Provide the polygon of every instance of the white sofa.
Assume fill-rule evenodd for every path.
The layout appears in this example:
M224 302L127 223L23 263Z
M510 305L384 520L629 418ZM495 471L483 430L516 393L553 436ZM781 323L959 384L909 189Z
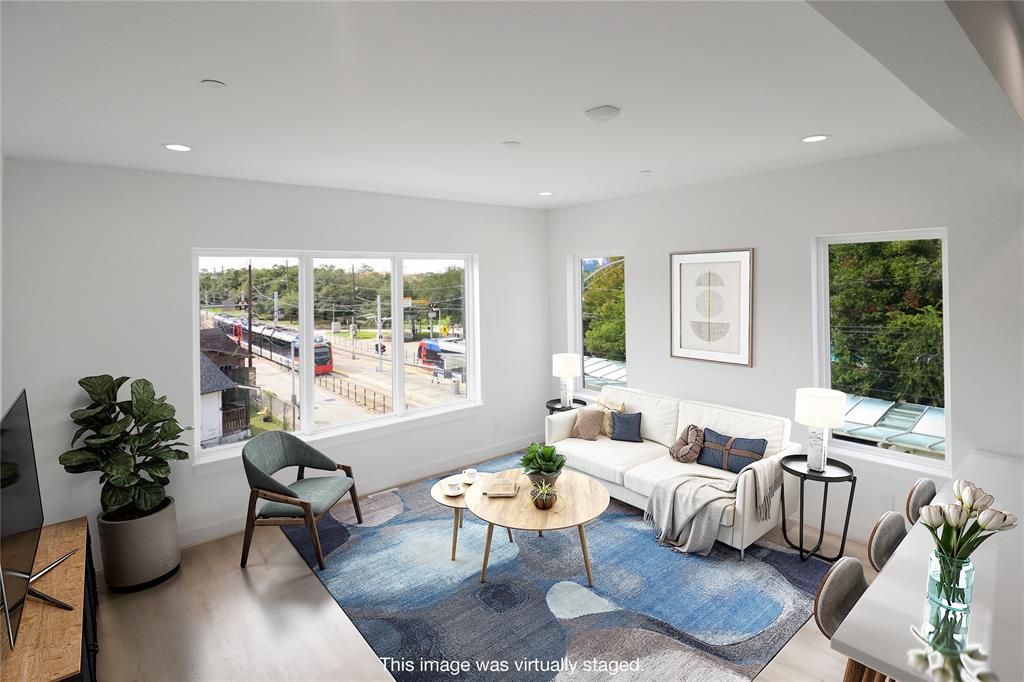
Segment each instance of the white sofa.
M641 443L615 441L602 434L595 442L569 437L576 418L574 409L546 417L545 442L566 457L568 468L590 475L602 481L613 497L643 510L656 483L663 479L690 472L730 479L739 474L694 463L681 463L671 457L669 450L681 431L691 424L712 429L724 435L746 438L763 438L767 440L766 458L799 453L802 446L789 441L791 426L790 419L713 404L646 393L635 390L605 386L601 396L625 406L625 413L641 412ZM754 475L745 471L738 482L736 503L727 507L716 540L742 551L780 523L781 515L779 493L775 494L769 519L761 522L756 516Z

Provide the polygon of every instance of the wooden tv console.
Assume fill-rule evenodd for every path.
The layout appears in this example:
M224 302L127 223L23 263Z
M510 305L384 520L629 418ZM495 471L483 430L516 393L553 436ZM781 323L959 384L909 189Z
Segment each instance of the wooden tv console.
M41 531L34 570L38 571L60 556L77 547L78 551L33 584L36 589L73 606L74 610L68 611L31 599L26 602L14 651L10 649L5 631L2 644L2 679L6 682L68 680L91 682L96 679L96 656L98 652L96 618L98 602L97 586L92 559L87 518L80 518L45 526Z

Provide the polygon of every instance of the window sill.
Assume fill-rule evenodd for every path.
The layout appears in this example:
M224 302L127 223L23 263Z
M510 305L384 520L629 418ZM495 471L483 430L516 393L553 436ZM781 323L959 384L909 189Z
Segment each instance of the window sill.
M312 446L330 440L330 445L355 443L442 423L468 418L479 412L483 407L483 402L468 402L445 405L432 408L421 408L401 416L389 416L348 425L324 428L311 434L294 434ZM199 446L193 446L192 464L196 475L205 476L237 468L245 441L197 452Z
M948 457L941 461L929 459L925 457L890 451L875 447L858 445L833 439L829 443L828 456L835 456L840 459L853 461L865 465L869 468L883 469L891 474L894 470L902 472L908 477L913 476L917 477L924 476L948 479L951 475L952 467Z

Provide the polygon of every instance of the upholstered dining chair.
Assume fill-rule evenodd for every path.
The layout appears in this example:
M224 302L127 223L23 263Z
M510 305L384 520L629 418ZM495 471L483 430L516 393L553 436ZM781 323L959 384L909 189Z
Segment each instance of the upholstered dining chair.
M813 612L816 624L824 636L830 639L853 608L868 586L861 562L854 558L845 556L838 559L824 576L815 596ZM842 682L885 682L886 676L852 659L848 659Z
M284 431L269 431L250 440L244 445L242 456L244 469L251 489L240 566L245 568L255 525L305 525L310 533L319 567L323 571L325 563L316 524L346 493L350 493L358 524L363 522L351 466L338 463L300 439ZM286 485L275 479L273 474L292 466L298 467L297 481ZM329 471L343 470L345 475L305 478L305 468ZM257 512L256 506L259 499L266 500Z
M931 503L936 494L936 485L931 479L925 478L920 478L913 485L908 494L906 502L906 515L911 525L916 523L920 515L920 508Z
M876 523L869 537L867 548L868 558L871 565L876 571L881 571L897 547L907 535L907 529L903 517L898 513L891 511L886 511Z

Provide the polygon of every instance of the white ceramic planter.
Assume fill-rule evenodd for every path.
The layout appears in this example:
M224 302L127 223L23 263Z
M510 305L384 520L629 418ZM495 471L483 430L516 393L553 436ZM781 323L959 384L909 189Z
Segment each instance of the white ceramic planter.
M178 542L175 501L169 497L171 503L156 513L141 518L125 521L107 521L102 513L98 517L99 538L103 562L104 581L113 589L127 591L144 589L158 583L174 574L180 565L180 550Z

